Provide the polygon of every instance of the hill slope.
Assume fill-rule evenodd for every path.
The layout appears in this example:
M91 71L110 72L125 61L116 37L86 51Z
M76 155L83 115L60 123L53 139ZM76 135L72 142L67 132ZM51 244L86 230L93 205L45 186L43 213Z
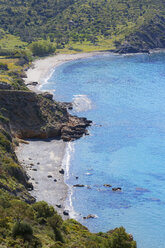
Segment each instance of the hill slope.
M118 46L126 40L132 44L140 47L147 48L165 47L165 4L164 0L142 0L138 1L132 0L64 0L30 0L26 1L22 0L0 0L0 24L3 29L8 31L12 34L20 36L22 40L29 42L37 38L42 38L46 39L49 37L53 42L54 38L56 42L63 45L69 42L83 42L87 40L94 44L101 39L113 40L114 44Z

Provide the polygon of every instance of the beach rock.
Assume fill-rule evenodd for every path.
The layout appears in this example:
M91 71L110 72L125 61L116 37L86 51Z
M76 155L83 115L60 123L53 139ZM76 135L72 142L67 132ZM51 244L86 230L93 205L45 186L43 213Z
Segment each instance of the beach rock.
M39 82L31 82L26 85L29 85L36 86L38 83ZM25 77L25 76L24 75L24 77Z
M97 218L97 216L93 214L89 214L88 216L83 217L83 219L92 219L90 218L94 219L92 218Z
M31 169L34 171L37 171L37 169L35 168Z
M80 184L77 184L73 185L73 187L85 187L85 185Z
M116 187L112 188L112 191L121 191L123 189L120 187Z
M41 163L37 162L37 166L38 165Z
M64 169L61 169L59 172L59 173L64 174Z
M63 206L60 204L58 205L57 203L56 206L57 208L61 208Z
M102 186L107 187L111 187L113 186L109 184L105 184Z
M63 213L63 215L68 216L69 216L69 211L68 210L64 210Z
M48 175L47 177L50 178L52 178L52 175Z
M54 179L54 182L57 182L57 179Z

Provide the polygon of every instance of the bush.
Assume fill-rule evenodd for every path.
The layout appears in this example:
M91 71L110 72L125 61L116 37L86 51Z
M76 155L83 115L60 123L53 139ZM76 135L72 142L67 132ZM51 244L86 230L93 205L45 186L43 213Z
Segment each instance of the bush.
M25 222L16 222L13 227L12 233L13 237L20 236L21 236L25 239L23 240L27 240L31 239L32 235L33 235L33 231L31 225Z
M38 202L37 202L33 204L33 208L36 212L37 219L38 218L46 218L50 217L54 215L55 211L53 207L48 205L46 202L42 201Z
M51 43L47 41L38 41L36 42L32 42L32 45L31 43L30 48L34 56L41 56L48 55L55 52L55 48L52 43Z
M4 63L1 63L0 61L0 70L5 70L5 71L9 70L8 67L8 65Z

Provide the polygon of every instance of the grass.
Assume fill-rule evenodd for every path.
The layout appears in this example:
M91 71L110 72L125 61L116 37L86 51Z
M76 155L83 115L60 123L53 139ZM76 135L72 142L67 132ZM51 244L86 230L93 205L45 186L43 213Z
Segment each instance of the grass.
M6 49L12 49L10 50L17 49L24 49L27 45L27 43L26 42L22 42L19 37L9 34L5 34L1 40L0 38L0 47Z

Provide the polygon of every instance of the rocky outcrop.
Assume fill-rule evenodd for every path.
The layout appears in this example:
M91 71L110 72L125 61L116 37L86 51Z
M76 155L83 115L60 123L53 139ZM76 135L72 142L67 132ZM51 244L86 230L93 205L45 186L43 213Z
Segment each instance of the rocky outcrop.
M140 48L132 45L128 43L127 43L125 44L124 44L119 48L115 50L115 52L121 54L136 53L149 53L149 50L147 49Z
M41 139L50 138L61 138L65 141L71 141L77 139L81 137L85 134L87 134L86 128L92 123L89 121L85 118L79 118L75 116L70 115L67 111L66 107L61 103L56 102L52 100L52 96L50 93L46 93L37 95L36 93L27 91L19 91L9 90L11 91L4 90L0 90L0 109L4 116L9 119L9 123L11 131L13 136L21 139L30 138L43 138Z

